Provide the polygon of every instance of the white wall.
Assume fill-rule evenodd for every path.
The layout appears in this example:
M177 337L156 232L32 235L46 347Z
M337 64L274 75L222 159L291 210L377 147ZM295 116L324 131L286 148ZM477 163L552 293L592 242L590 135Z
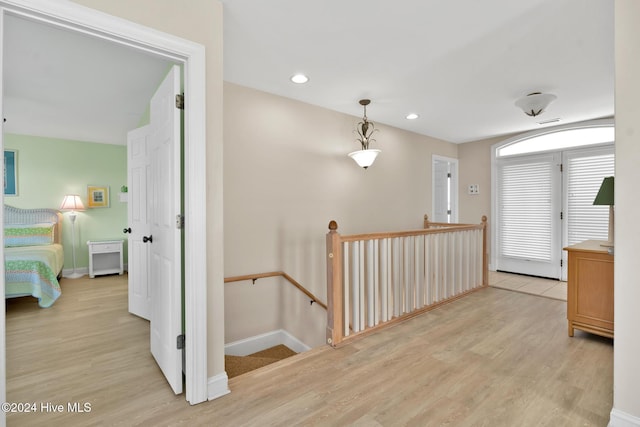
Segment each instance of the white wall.
M360 117L351 116L232 84L224 83L224 157L225 277L279 270L284 270L326 303L325 237L330 220L336 220L342 234L422 228L423 214L431 212L431 155L435 154L457 158L457 145L381 125L373 147L383 151L372 167L362 170L346 154L359 148L352 133ZM229 315L226 320L226 343L279 328L286 329L311 347L324 343L326 313L316 305L309 306L309 300L280 279L261 279L254 285L226 284L225 305ZM375 98L367 111L369 118L375 122ZM233 318L242 313L242 325L231 321L233 311Z
M611 419L611 426L640 426L640 308L640 286L638 264L640 229L638 225L638 214L640 210L640 192L637 187L639 177L638 166L640 162L640 80L640 2L636 0L615 0L615 78L616 174L615 191L616 195L615 230L615 321L614 362L614 406Z

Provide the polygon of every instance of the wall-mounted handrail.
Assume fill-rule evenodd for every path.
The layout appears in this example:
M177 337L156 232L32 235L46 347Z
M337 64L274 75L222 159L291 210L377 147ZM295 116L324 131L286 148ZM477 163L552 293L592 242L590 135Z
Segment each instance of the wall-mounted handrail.
M318 299L317 297L289 275L287 273L280 271L271 272L261 273L239 276L229 277L224 279L224 283L236 282L241 281L252 280L254 284L256 280L263 278L274 277L281 276L306 295L311 299L311 304L315 303L327 310L327 305Z

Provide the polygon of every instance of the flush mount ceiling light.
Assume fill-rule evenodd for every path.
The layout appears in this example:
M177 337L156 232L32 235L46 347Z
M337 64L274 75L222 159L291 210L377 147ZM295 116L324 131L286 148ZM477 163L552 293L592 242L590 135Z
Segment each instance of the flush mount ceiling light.
M357 124L355 131L358 135L357 141L361 144L361 150L349 153L349 156L362 168L366 169L373 164L376 158L381 151L377 149L370 149L368 145L372 142L375 142L375 139L371 138L372 134L378 130L374 128L374 123L368 121L366 113L366 106L370 104L370 99L363 99L358 102L364 107L364 113L362 121Z
M303 84L309 81L309 79L306 75L299 73L292 76L291 76L290 80L294 83L299 84Z
M406 119L410 120L414 120L418 118L419 116L419 115L415 113L411 113L406 116Z
M557 98L554 94L546 94L539 92L535 92L527 95L523 97L518 99L515 103L517 107L521 108L526 115L533 117L537 116L545 111L549 104Z

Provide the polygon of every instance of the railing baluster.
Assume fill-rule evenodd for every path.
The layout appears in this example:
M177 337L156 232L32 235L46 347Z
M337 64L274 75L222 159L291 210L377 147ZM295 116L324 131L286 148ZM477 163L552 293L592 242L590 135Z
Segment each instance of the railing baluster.
M383 323L389 320L388 313L388 302L387 298L388 292L388 270L389 264L387 258L387 243L388 239L381 239L380 244L380 284L381 306L381 319Z
M424 277L425 299L425 305L430 305L432 296L431 287L432 281L431 277L432 273L432 264L431 259L432 255L431 244L433 235L424 235L424 250L423 254L425 261ZM427 221L426 217L424 221Z
M354 332L360 332L360 297L359 293L360 289L360 253L359 249L360 247L359 242L353 242L352 247L352 321L352 325Z
M415 285L415 293L416 297L415 304L414 308L419 308L423 306L422 295L422 276L420 273L421 258L420 255L420 239L424 236L417 236L413 238L413 282Z
M410 237L403 237L403 269L404 307L403 311L406 313L411 312L413 308L413 301L411 289L411 283L410 260L411 259L410 252Z
M380 321L380 309L381 311L380 298L381 293L380 291L379 268L379 244L381 240L377 239L373 241L374 254L373 255L374 266L373 264L374 282L374 296L375 300L374 305L374 325L378 325Z
M394 317L400 316L401 310L401 297L400 262L400 238L395 238L393 242L393 267L394 271L393 278L394 304Z
M374 265L373 258L374 260L373 240L368 240L367 243L366 266L366 286L367 324L370 328L375 325L374 319L375 307L374 277Z
M387 249L386 260L387 269L386 273L387 275L386 282L387 280L386 290L387 300L386 309L386 313L387 320L391 320L393 317L393 283L392 254L392 239L389 238L385 239L386 243L386 251Z
M345 320L344 325L344 337L349 336L350 332L349 326L351 322L351 312L353 311L350 302L350 264L349 260L350 250L349 251L350 245L348 242L345 242L343 248L344 260L343 258L344 280L343 292L344 304L344 311L343 315Z
M362 240L358 242L359 248L359 270L360 274L359 281L359 312L360 316L359 323L361 329L365 328L365 314L366 309L365 300L365 268L364 261L365 257L364 242Z

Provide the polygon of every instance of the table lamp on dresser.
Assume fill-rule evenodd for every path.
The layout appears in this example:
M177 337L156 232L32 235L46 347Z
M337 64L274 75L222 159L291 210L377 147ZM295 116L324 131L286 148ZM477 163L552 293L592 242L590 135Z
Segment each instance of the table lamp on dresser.
M593 203L593 205L608 205L609 207L608 241L600 246L610 247L614 247L614 176L605 177Z

